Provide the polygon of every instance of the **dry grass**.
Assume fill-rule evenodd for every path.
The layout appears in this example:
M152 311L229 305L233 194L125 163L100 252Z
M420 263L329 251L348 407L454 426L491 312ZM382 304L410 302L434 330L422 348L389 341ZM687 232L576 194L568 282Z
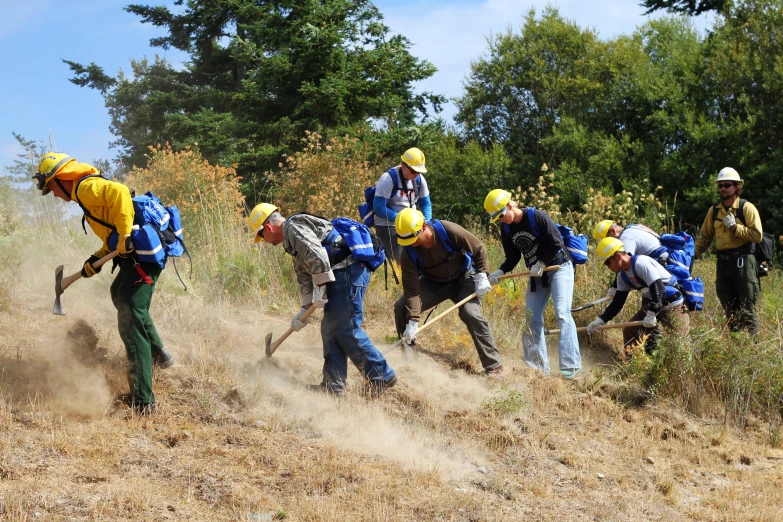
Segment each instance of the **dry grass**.
M254 306L206 302L198 285L188 293L169 291L165 280L152 308L162 335L181 364L156 376L155 387L161 411L150 419L132 416L112 398L125 392L123 354L108 296L109 277L79 282L63 296L67 317L52 317L50 281L23 280L11 311L0 315L2 367L0 386L0 495L3 519L124 520L316 520L320 521L465 520L780 520L783 452L767 447L761 423L739 435L727 426L699 421L666 403L653 401L640 408L624 407L611 398L611 389L589 377L573 384L526 369L503 323L497 326L508 371L501 382L475 374L476 356L457 322L448 320L422 345L427 351L408 363L396 352L389 357L402 382L378 401L367 400L357 371L351 370L348 396L340 401L306 391L305 384L319 381L321 360L317 328L308 328L285 343L271 361L260 361L266 332L282 333L286 321L259 314ZM380 347L393 328L386 310L396 290L383 291L376 276L368 301L369 327Z
M116 397L126 392L124 349L116 332L116 318L108 296L109 273L76 284L63 295L64 317L51 315L54 267L64 262L67 274L79 267L96 242L71 223L64 229L56 211L41 197L34 205L39 234L25 244L26 265L16 268L13 291L0 296L0 485L0 517L4 520L236 520L371 521L424 520L486 521L529 520L783 520L783 451L769 447L768 425L750 414L742 432L724 421L712 403L704 403L702 421L682 408L620 383L605 368L622 356L616 332L583 349L584 364L596 370L572 383L531 371L521 360L524 307L524 280L496 288L483 305L504 358L506 373L502 380L484 378L469 336L455 314L421 338L421 354L407 362L397 351L388 357L401 382L379 400L367 400L359 374L351 367L347 397L337 400L308 391L304 385L319 382L322 359L318 328L314 325L291 337L270 360L261 360L266 332L282 333L297 302L290 279L290 263L277 248L254 249L235 220L204 218L195 225L203 244L217 245L233 256L225 263L210 251L197 253L195 285L183 293L172 271L164 271L151 310L164 341L180 364L154 377L160 412L152 417L133 417ZM390 309L400 290L392 283L385 291L381 272L373 278L366 303L367 328L378 346L385 346L394 329ZM577 274L576 304L601 296L606 286L599 272L584 266ZM488 239L493 266L497 266L498 244ZM595 314L584 311L577 319L583 325ZM248 278L228 278L244 266ZM252 272L253 262L264 266L263 273Z

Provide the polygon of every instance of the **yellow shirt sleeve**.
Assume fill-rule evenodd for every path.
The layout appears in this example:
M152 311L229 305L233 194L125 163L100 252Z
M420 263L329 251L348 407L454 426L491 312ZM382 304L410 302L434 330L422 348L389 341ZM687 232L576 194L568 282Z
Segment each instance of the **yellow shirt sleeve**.
M114 226L119 236L129 235L132 229L134 217L133 204L128 187L120 183L97 177L92 177L83 180L78 186L78 195L75 186L72 199L81 203L92 216ZM87 217L87 221L94 232L103 242L103 247L93 255L102 257L110 252L107 242L112 230Z

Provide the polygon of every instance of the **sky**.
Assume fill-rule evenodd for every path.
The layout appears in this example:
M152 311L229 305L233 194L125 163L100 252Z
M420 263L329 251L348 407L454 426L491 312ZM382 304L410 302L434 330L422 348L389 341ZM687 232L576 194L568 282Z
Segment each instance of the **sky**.
M83 161L114 158L116 151L108 147L113 138L109 129L110 119L99 91L73 84L68 80L72 75L64 59L87 65L94 62L110 75L129 70L130 60L161 55L173 63L182 63L187 57L182 52L151 47L148 40L163 34L160 29L141 23L138 17L124 11L123 7L133 2L125 0L0 0L0 64L4 77L0 84L0 166L9 165L23 151L11 133L15 132L29 139L52 140L54 150L67 153ZM547 5L557 6L564 17L597 31L600 37L607 39L630 33L648 19L636 0L563 0L549 3L521 0L375 0L392 32L405 35L413 42L412 55L431 61L439 71L432 77L416 85L419 90L433 91L451 98L462 95L463 80L469 72L471 61L480 58L487 48L486 37L511 29L518 31L527 12L533 7L538 13ZM440 115L450 123L457 109L450 102ZM173 0L136 1L141 4L173 6ZM702 31L711 25L711 20L703 16L694 21Z

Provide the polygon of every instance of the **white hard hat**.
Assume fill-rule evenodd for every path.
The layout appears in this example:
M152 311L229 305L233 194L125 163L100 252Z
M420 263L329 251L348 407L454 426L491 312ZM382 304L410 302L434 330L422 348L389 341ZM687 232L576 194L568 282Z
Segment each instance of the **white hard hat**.
M724 167L718 174L716 181L718 183L725 181L730 181L742 184L743 181L736 170L730 167Z

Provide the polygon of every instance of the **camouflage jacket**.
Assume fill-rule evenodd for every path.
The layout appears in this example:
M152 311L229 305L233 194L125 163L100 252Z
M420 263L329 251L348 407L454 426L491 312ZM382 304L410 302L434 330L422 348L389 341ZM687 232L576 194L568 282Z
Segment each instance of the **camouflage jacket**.
M285 251L292 256L298 284L300 288L301 306L309 306L312 301L312 295L313 285L322 285L335 281L333 270L343 268L355 261L350 257L332 267L330 264L327 252L322 243L333 228L330 221L309 214L299 213L291 216L283 223L283 246ZM343 241L341 237L337 241L338 245Z

